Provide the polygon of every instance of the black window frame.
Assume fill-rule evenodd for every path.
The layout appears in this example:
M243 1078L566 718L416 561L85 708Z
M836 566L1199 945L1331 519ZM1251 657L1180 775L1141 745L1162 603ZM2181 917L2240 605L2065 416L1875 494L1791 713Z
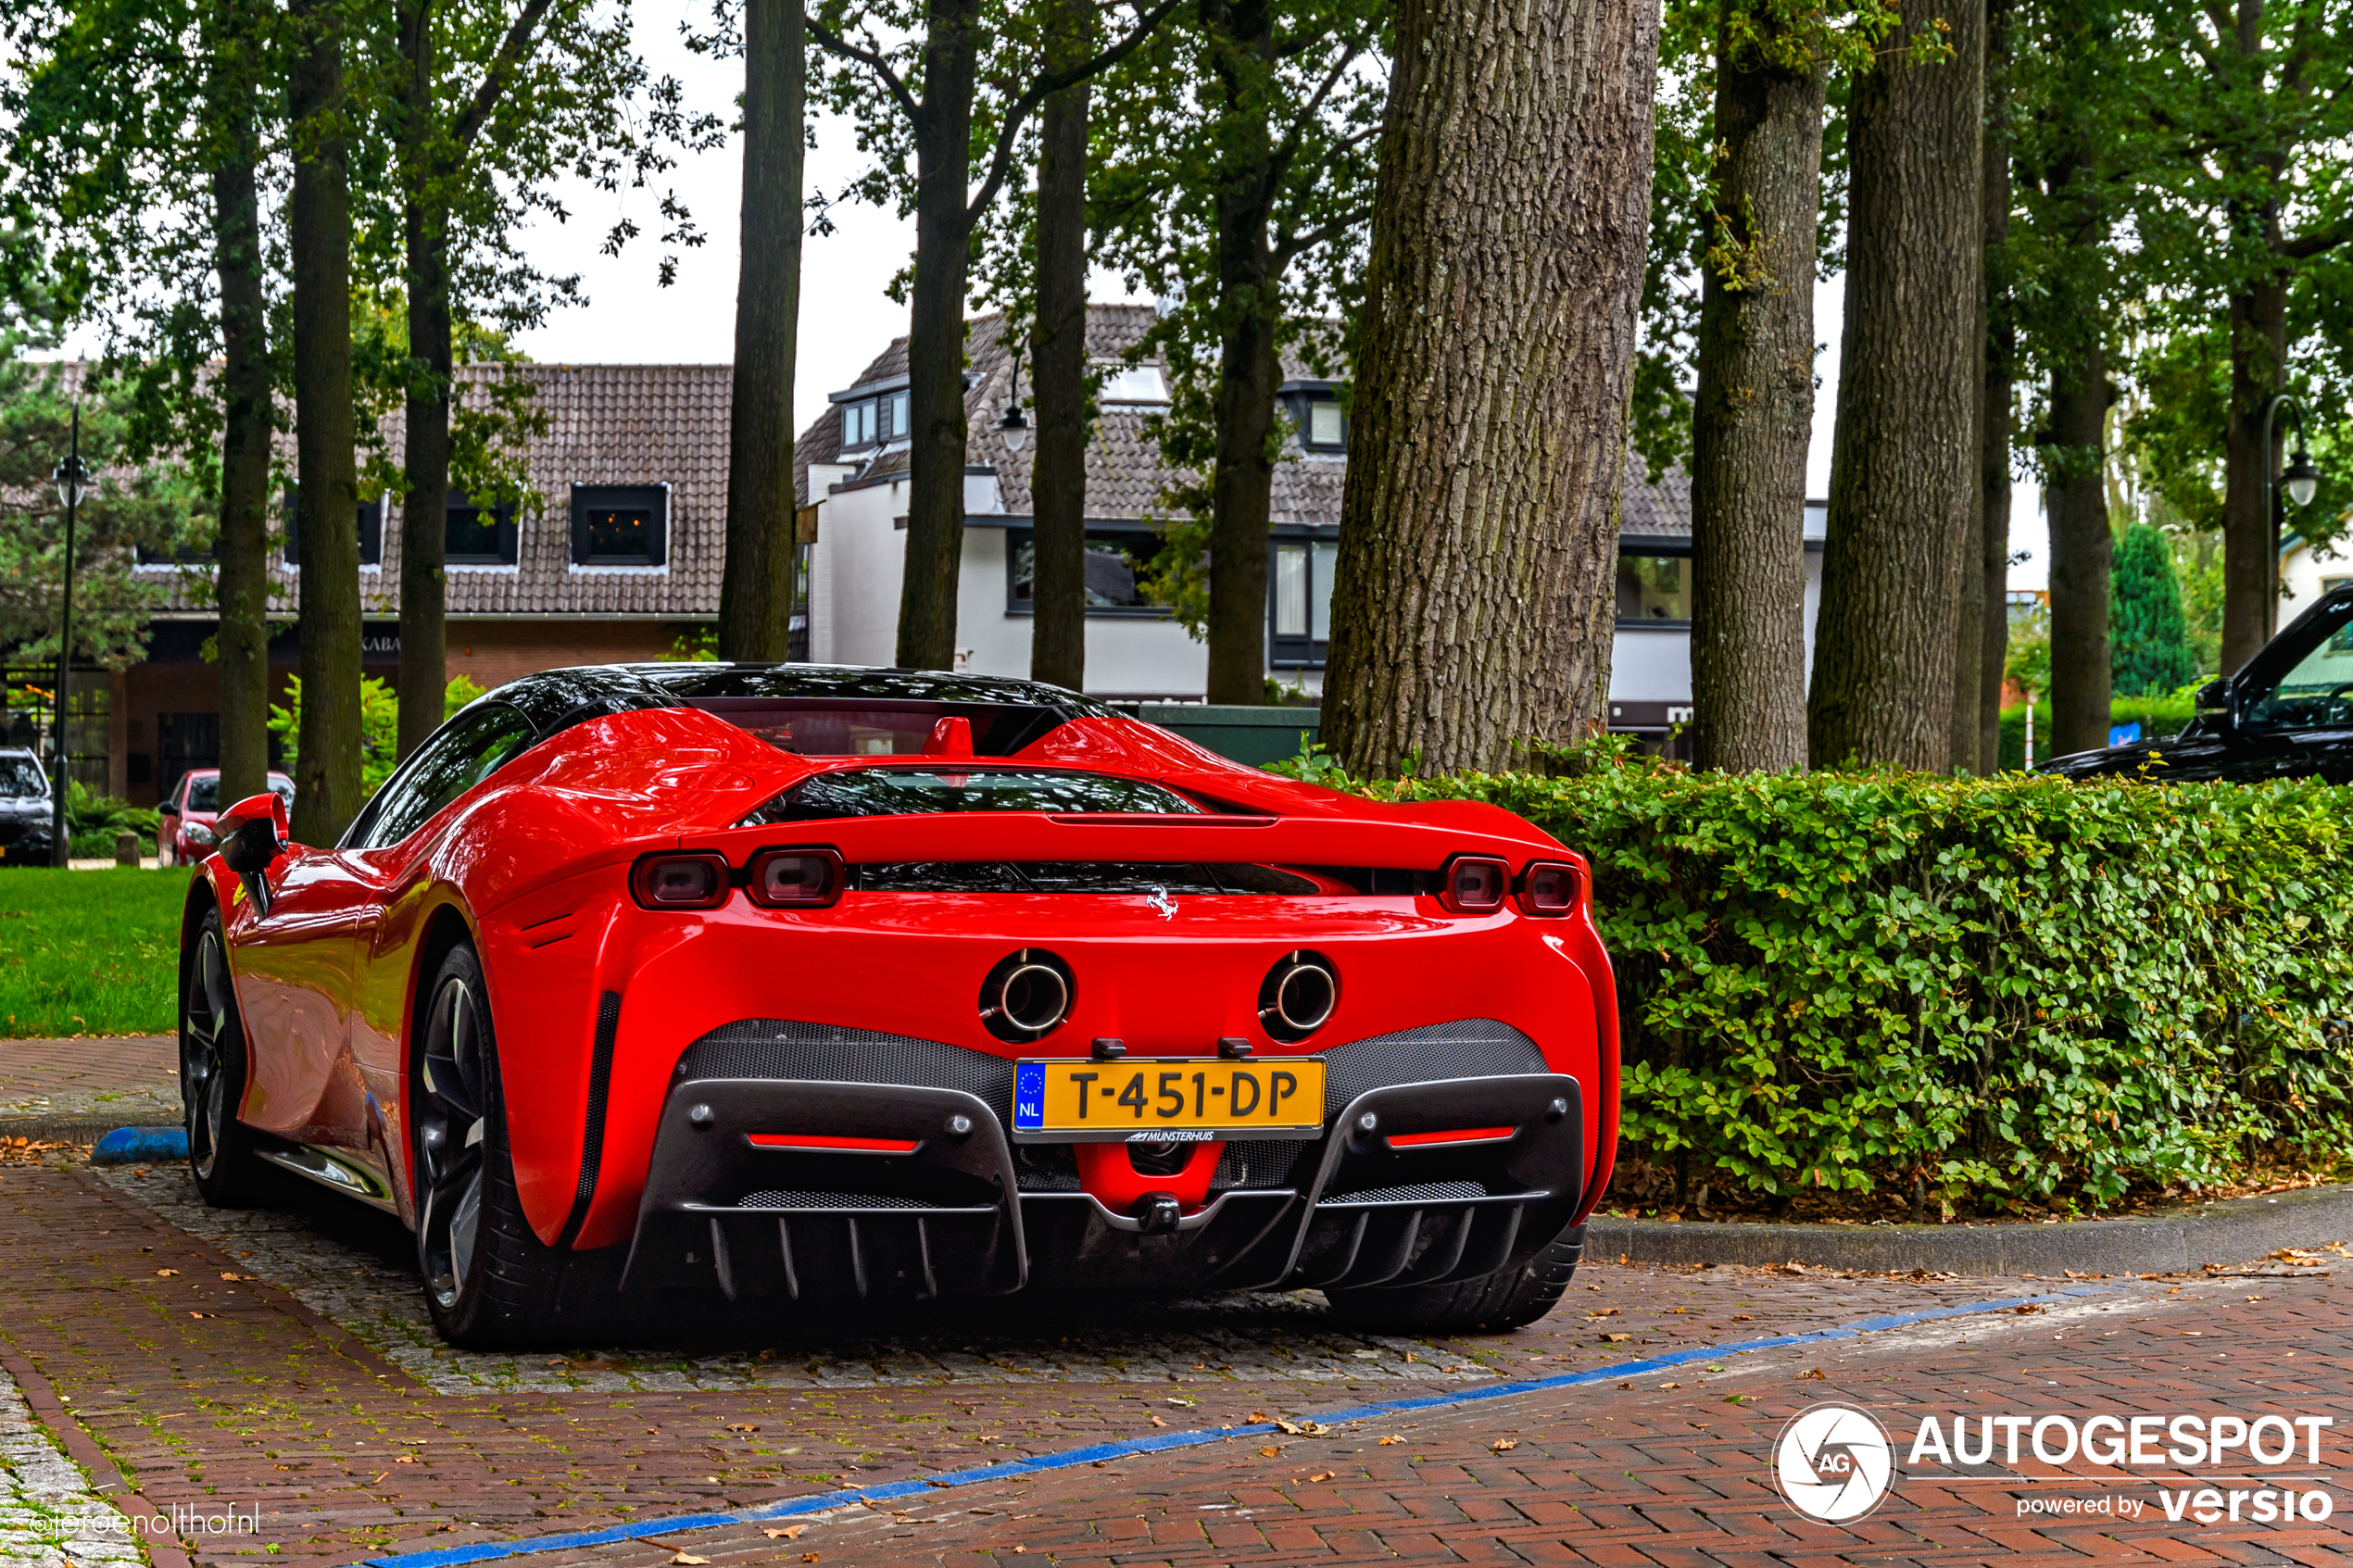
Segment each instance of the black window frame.
M1035 528L1003 528L1005 538L1005 613L1009 616L1032 617L1036 614L1034 603L1017 597L1019 551L1025 544L1034 546ZM1139 620L1166 620L1175 612L1165 605L1144 604L1133 606L1086 606L1084 613L1088 618ZM1113 526L1089 519L1085 526L1087 538L1158 538L1156 531L1140 521L1133 526Z
M1320 455L1344 455L1348 449L1350 423L1346 408L1336 391L1315 390L1298 390L1282 395L1287 414L1295 427L1296 436L1302 451ZM1329 405L1338 410L1340 425L1340 440L1334 442L1321 442L1312 439L1312 409L1317 405Z
M1277 526L1271 533L1268 546L1265 615L1267 657L1270 669L1323 669L1328 660L1329 638L1314 636L1315 614L1317 599L1315 582L1316 545L1338 547L1337 531ZM1277 565L1279 551L1285 547L1304 548L1307 566L1307 634L1278 633L1277 616Z
M667 553L670 487L665 483L620 485L575 483L572 488L570 506L570 562L574 568L616 567L661 567L668 564ZM641 555L598 556L590 553L588 514L598 509L623 509L645 506L652 514L648 528L648 549Z
M339 842L338 848L361 850L392 848L408 840L453 802L486 780L544 738L528 716L509 703L488 700L473 703L445 722L391 775L358 814ZM425 804L419 815L408 797L422 772L439 764L453 751L462 754L472 778ZM376 826L389 811L408 809L413 816L395 837L377 839ZM499 744L508 746L487 767L482 766ZM480 744L478 738L494 728L489 744Z
M448 491L444 511L445 564L476 566L514 566L520 563L518 506L512 501L494 501L489 507L477 506L467 493L454 488ZM490 514L494 532L494 549L489 554L451 548L450 533L455 513L469 512L477 515L486 511Z
M384 500L381 496L359 501L357 511L357 521L359 537L359 564L362 569L382 566ZM281 554L282 562L288 569L300 570L297 525L297 491L290 486L283 495L284 539Z
M1650 538L1631 541L1620 538L1617 561L1675 558L1687 562L1682 595L1688 608L1695 585L1691 580L1692 546L1688 541ZM1620 630L1676 631L1688 632L1693 627L1691 618L1629 618L1615 615L1616 570L1613 573L1614 626Z

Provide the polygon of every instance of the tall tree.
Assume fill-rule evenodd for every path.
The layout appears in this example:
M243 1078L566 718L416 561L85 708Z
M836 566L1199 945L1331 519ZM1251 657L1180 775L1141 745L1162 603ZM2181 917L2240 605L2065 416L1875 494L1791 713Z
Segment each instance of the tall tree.
M1424 768L1502 767L1520 741L1567 742L1598 723L1605 710L1613 623L1617 505L1624 470L1625 420L1649 213L1657 12L1638 0L1566 0L1535 11L1482 0L1456 6L1405 0L1398 6L1360 344L1323 720L1328 744L1352 771L1388 771L1416 757Z
M2170 695L2191 682L2196 671L2188 644L2180 583L2173 567L2171 546L2162 531L2146 523L2134 523L2126 530L2116 550L2111 612L2115 690L2120 695L2140 696Z
M1988 0L1982 217L1984 274L1982 282L1984 382L1979 420L1981 446L1979 557L1982 621L1977 632L1978 681L1974 771L1989 776L2000 767L2000 714L2008 629L2007 582L2011 495L2010 458L2014 428L2013 361L2015 332L2006 256L2013 192L2011 152L2011 0ZM1965 625L1962 659L1969 657Z
M1167 541L1151 587L1208 646L1208 694L1214 702L1246 705L1263 702L1267 664L1267 562L1275 471L1284 458L1287 421L1277 402L1287 358L1320 379L1342 379L1363 273L1383 93L1378 56L1390 10L1387 0L1204 0L1124 67L1106 93L1099 181L1108 254L1164 305L1139 352L1161 354L1173 378L1171 410L1157 427L1163 461L1179 476L1159 497Z
M220 785L224 802L246 798L268 788L268 500L275 410L258 189L261 150L253 109L264 81L261 56L266 14L251 0L214 0L206 52L207 117L215 136L211 187L220 345L221 453L217 544L218 664L220 682Z
M1025 125L1047 97L1101 73L1140 44L1180 0L1139 1L1131 29L1098 55L1062 70L1045 69L1035 31L1017 28L991 60L993 138L975 181L975 93L981 57L1002 31L984 0L880 0L863 8L850 0L825 0L806 20L809 38L850 68L827 78L827 99L837 110L863 120L881 161L857 186L872 199L887 200L903 189L910 161L916 236L909 343L910 494L896 660L902 667L945 669L954 665L967 430L963 396L964 313L974 229L997 197ZM900 34L905 42L887 47L873 33L877 25Z
M1982 6L1962 5L1947 19L1908 4L1894 44L1855 85L1849 120L1851 189L1844 320L1826 547L1808 715L1808 754L1817 767L1852 759L1941 771L1950 766L1962 546L1975 533L1982 370L1979 325L1983 31Z
M744 0L743 199L730 440L726 550L719 632L719 657L730 660L779 661L788 658L796 562L792 412L801 263L806 46L799 0Z
M1085 541L1087 408L1087 215L1090 83L1082 82L1048 96L1041 112L1035 229L1036 317L1031 344L1037 447L1031 480L1035 553L1031 678L1074 690L1082 690L1085 675ZM1091 0L1053 0L1049 8L1047 69L1066 70L1093 53L1094 14Z
M1820 15L1726 2L1717 31L1710 240L1704 257L1692 444L1692 669L1695 759L1700 767L1732 771L1800 770L1806 763L1804 499L1814 400L1813 296L1823 126L1831 39Z
M2050 535L2052 753L2059 755L2105 746L2109 728L2110 676L2109 605L2112 543L2104 475L2108 385L2106 346L2095 336L2081 343L2071 361L2055 364L2050 373L2045 494Z
M401 237L398 273L406 313L406 345L397 375L405 403L401 543L399 750L405 757L443 721L446 661L446 498L454 485L480 503L520 488L514 463L492 458L486 431L518 423L515 408L531 384L515 378L484 386L476 409L461 407L456 371L460 339L483 340L484 326L511 329L541 320L551 301L577 301L576 279L546 277L514 251L509 235L533 207L560 215L550 177L578 169L609 191L667 165L623 111L647 77L630 41L626 14L609 15L592 0L521 0L480 9L440 0L396 0L393 69L384 108L390 141L389 221ZM668 81L655 94L654 131L697 139L675 110ZM607 240L615 250L630 232L624 222Z
M361 803L359 541L351 338L351 210L347 155L351 106L345 81L345 15L339 0L297 0L287 17L293 31L286 84L294 169L286 211L292 288L292 339L296 443L296 527L300 559L298 642L304 691L293 829L296 841L323 845L337 840Z

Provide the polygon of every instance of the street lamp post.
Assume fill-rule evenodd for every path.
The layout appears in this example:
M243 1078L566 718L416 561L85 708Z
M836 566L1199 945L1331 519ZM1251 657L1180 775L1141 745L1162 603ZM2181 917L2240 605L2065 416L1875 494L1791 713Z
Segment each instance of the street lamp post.
M2285 393L2273 395L2264 406L2259 458L2264 477L2263 503L2270 533L2271 591L2267 596L2266 614L2267 635L2277 633L2280 554L2283 516L2277 491L2284 485L2288 499L2300 508L2309 504L2315 495L2320 475L2310 460L2304 426L2304 414L2298 401ZM2272 474L2271 446L2274 418L2284 407L2291 413L2296 428L2297 448L2292 462L2277 477Z
M997 426L998 432L1011 452L1019 453L1024 449L1030 433L1030 427L1021 409L1018 395L1019 356L1017 347L1013 354L1011 373L1006 408Z
M90 479L79 454L79 397L73 406L69 454L57 466L53 476L66 510L60 637L53 715L53 863L61 869L69 864L69 838L67 827L68 787L67 709L72 643L72 601L73 545L79 503Z

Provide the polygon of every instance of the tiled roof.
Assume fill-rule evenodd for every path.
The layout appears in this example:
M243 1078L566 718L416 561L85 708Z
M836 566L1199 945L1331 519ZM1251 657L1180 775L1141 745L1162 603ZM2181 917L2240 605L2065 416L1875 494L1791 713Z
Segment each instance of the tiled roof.
M1158 406L1101 403L1087 452L1087 515L1103 519L1165 515L1156 503L1171 474L1147 425ZM997 429L1011 388L1011 361L1002 341L1003 317L990 313L968 324L967 464L994 470L1000 508L1010 516L1030 513L1034 440L1018 452L1008 449ZM1340 509L1345 460L1293 451L1275 468L1270 512L1275 522L1337 525ZM1670 470L1653 487L1642 462L1629 455L1620 531L1643 535L1689 535L1689 480L1680 469ZM1140 340L1156 317L1151 305L1100 304L1088 307L1088 356L1096 362L1118 360ZM839 410L830 408L800 435L796 446L797 482L802 502L808 501L807 464L839 460ZM849 385L861 385L905 373L907 339L900 338ZM908 471L909 454L903 445L873 457L859 471L860 482L894 477ZM1325 379L1295 348L1285 351L1280 372L1285 380Z
M530 365L511 370L535 383L549 429L528 444L524 454L529 482L545 504L535 513L526 507L519 530L519 562L515 567L450 569L446 608L453 615L626 615L710 619L717 614L722 570L732 374L729 365ZM569 493L573 484L669 484L667 568L577 570L571 565ZM371 617L397 615L401 557L397 510L386 508L380 569L362 570L362 609ZM272 615L295 614L299 577L273 549L270 564ZM396 463L404 442L405 416L396 409L380 425L384 453ZM209 610L209 596L175 582L166 610ZM478 385L503 371L499 366L467 366L458 371L460 385ZM294 454L291 431L281 429L276 445L290 469Z

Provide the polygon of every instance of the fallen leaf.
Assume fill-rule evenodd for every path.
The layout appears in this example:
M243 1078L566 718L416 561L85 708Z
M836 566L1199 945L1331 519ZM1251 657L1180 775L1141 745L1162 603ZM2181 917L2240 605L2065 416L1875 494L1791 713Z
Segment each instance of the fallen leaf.
M710 1562L707 1558L681 1551L668 1561L673 1564L683 1565L683 1568L702 1568Z
M2189 1330L2191 1331L2183 1331L2184 1336L2202 1336L2202 1331Z
M1753 1316L1746 1314L1734 1314L1731 1321L1736 1322L1755 1322Z
M1678 1390L1682 1386L1678 1382L1669 1381L1657 1386L1662 1391Z
M1586 1315L1596 1318L1620 1314L1620 1310L1614 1308L1592 1310Z
M1631 1337L1629 1334L1621 1332L1603 1333L1599 1337L1602 1343L1619 1343L1628 1341Z
M397 1464L413 1464L421 1462L420 1456L412 1454L399 1456L394 1462Z
M1818 1366L1803 1375L1806 1379L1823 1380L1825 1375L1822 1368Z
M763 1530L763 1535L772 1539L794 1539L808 1527L804 1524L792 1526L781 1528L768 1528Z
M2038 1304L2028 1302L2010 1309L2014 1313L2021 1315L2039 1313L2045 1310Z
M1275 1423L1278 1430L1289 1436L1325 1436L1333 1435L1337 1429L1331 1426L1310 1420L1294 1422L1278 1418Z
M744 1433L756 1433L761 1429L756 1424L729 1424L727 1430Z
M819 1561L819 1554L815 1552L807 1552L802 1555L801 1562L815 1562ZM1016 1550L1023 1549L1017 1547Z
M1189 1408L1194 1405L1195 1400L1174 1397L1169 1397L1164 1401L1173 1407Z
M189 1315L195 1319L206 1319L215 1315L211 1313L192 1311Z
M1150 1417L1151 1424L1157 1427L1167 1428L1168 1423L1158 1414L1154 1413Z
M1319 1483L1332 1479L1334 1473L1328 1472L1322 1472L1312 1474L1307 1478L1310 1483Z
M1262 1456L1269 1458L1278 1457L1280 1452L1279 1449L1274 1446L1264 1446L1259 1450Z
M1506 1451L1516 1449L1518 1445L1518 1439L1505 1437L1497 1439L1490 1445L1491 1450L1500 1452Z
M219 1277L225 1281L236 1281L243 1277L233 1272L221 1272Z
M175 1276L181 1272L175 1269L165 1268L155 1271L156 1274L160 1277Z
M1390 1446L1401 1444L1405 1440L1400 1436L1392 1435L1383 1436L1378 1439L1378 1446Z

